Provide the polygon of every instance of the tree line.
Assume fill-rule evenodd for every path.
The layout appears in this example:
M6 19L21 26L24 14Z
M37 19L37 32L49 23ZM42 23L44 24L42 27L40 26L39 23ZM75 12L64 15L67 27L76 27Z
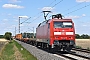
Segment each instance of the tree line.
M0 35L0 38L4 38L8 40L11 40L12 38L12 33L11 32L7 32L3 35ZM80 34L75 34L75 38L78 39L90 39L90 36L86 34L78 35ZM23 38L36 38L36 32L35 34L31 33L22 33Z
M90 36L86 34L78 35L80 34L75 34L75 38L78 39L89 39L90 37ZM33 38L33 35L35 39L36 37L36 32L35 34L31 33L22 33L24 39L25 38Z
M81 34L83 35L76 34L75 37L77 39L90 39L90 36L86 34Z
M11 32L6 32L4 35L0 35L0 38L4 38L8 40L12 40L12 33Z
M21 33L23 38L36 38L36 33Z

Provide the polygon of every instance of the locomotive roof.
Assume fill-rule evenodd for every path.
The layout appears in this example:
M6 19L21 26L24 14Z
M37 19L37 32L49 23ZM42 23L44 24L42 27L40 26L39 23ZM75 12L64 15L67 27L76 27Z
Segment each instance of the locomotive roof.
M72 19L51 19L44 21L38 25L38 27L45 22L46 23L44 24L49 23L52 21L61 21L72 22Z
M72 22L72 19L52 19L48 21L49 24L52 20L55 21L63 21Z

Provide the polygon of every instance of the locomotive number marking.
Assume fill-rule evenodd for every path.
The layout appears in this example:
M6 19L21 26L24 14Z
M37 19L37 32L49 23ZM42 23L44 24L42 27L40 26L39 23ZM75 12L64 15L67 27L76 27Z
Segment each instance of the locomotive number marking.
M65 32L61 32L61 35L66 35L66 33Z

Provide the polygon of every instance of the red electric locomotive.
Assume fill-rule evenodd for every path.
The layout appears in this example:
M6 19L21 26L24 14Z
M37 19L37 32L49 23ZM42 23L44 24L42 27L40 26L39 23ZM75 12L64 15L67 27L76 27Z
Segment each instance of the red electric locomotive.
M52 19L44 21L45 22L40 23L36 29L36 35L37 41L36 39L37 43L37 46L46 47L58 49L65 51L70 51L75 45L75 33L74 24L72 20L73 19L62 19L62 15L60 14L56 14L58 15L52 15Z

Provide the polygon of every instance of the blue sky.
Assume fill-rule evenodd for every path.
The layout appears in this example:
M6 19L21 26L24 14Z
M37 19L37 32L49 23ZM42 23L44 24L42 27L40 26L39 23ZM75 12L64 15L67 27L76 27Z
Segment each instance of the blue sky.
M34 31L36 31L36 28L39 23L43 21L44 21L43 15L42 11L45 10L51 10L52 12L48 15L47 19L51 19L48 17L53 14L61 13L64 17L65 18L71 18L75 24L75 30L77 34L86 34L90 35L90 0L47 0L49 1L43 0L26 0L28 1L24 0L0 0L0 35L3 34L5 34L5 32L12 32L14 36L15 33L15 26L17 31L16 32L17 34L18 32L18 20L19 18L17 17L23 17L21 18L20 18L20 22L22 22L26 20L27 19L29 19L26 22L20 25L21 29L20 31L23 33L24 32L32 32L34 26ZM31 17L30 19L27 18Z

